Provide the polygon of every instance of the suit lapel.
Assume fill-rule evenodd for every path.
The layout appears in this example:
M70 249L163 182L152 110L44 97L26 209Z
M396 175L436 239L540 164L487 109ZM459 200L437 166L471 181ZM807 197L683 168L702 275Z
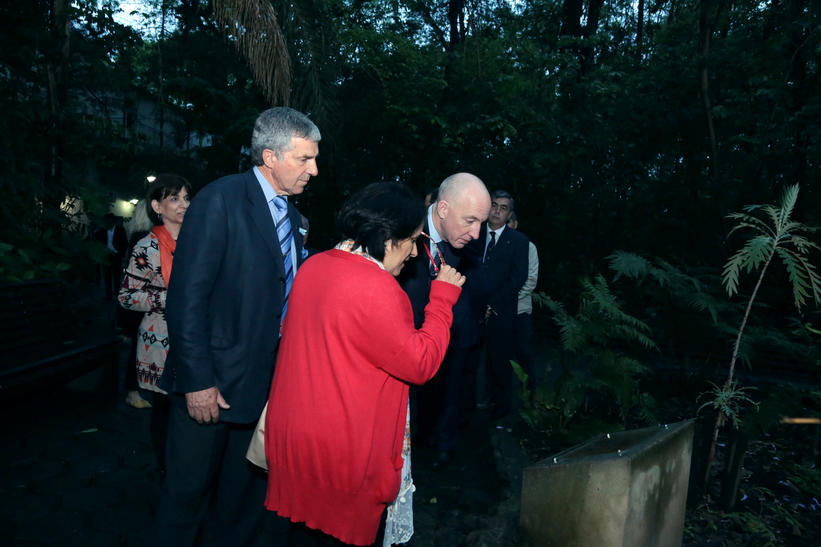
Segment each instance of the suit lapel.
M268 205L265 200L265 197L253 171L248 171L245 178L246 186L248 213L271 254L275 257L279 257L278 242L276 235L276 229ZM280 270L283 268L281 259L274 262Z

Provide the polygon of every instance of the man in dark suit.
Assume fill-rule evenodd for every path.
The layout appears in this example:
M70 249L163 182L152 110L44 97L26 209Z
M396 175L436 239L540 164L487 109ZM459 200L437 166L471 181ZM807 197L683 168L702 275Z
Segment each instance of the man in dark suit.
M178 239L167 300L167 314L170 350L160 386L168 391L172 406L169 420L166 470L155 525L156 545L193 545L199 535L209 545L247 545L258 532L264 511L265 477L246 462L245 453L268 395L279 341L280 327L294 275L302 259L302 241L297 232L301 215L287 198L301 193L317 169L319 130L305 115L289 108L271 108L257 117L252 136L252 158L257 166L247 172L218 179L199 192L189 207Z
M431 283L443 262L465 273L471 271L473 263L478 263L479 255L465 246L478 236L481 224L487 217L490 206L490 196L485 186L479 178L467 173L457 173L445 179L439 187L437 200L430 205L423 229L427 237L417 238L417 258L404 269L399 279L412 304L415 326L419 329L424 321L424 309L428 302ZM478 323L471 303L468 279L460 297L453 309L453 320L448 350L439 371L432 381L418 391L416 402L418 434L434 441L438 453L436 464L446 463L455 445L464 383L462 376L467 349L476 343Z
M514 209L514 200L509 193L501 190L493 192L488 222L482 226L481 233L475 243L476 248L482 255L478 300L485 311L484 341L486 345L486 390L492 418L499 418L508 414L511 408L512 368L509 361L514 356L515 339L514 326L517 313L518 293L528 276L528 240L523 234L505 227Z

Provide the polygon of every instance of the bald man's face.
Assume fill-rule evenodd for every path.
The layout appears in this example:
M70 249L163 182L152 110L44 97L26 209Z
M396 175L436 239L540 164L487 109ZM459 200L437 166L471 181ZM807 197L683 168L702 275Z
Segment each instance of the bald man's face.
M490 207L490 199L484 187L475 186L466 189L450 201L440 200L437 204L437 214L440 220L441 229L440 234L453 248L461 248L474 239L478 238L482 222L488 218Z

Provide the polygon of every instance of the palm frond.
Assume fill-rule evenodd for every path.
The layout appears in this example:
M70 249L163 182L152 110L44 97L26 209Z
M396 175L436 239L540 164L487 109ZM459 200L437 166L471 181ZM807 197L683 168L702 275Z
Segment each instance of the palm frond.
M739 278L740 272L745 259L746 253L744 247L735 253L726 263L722 272L722 282L729 297L734 296L738 290Z
M290 59L287 46L273 7L270 0L213 0L213 10L215 17L225 36L235 44L236 49L244 55L248 62L255 80L262 89L271 104L288 104L291 81Z
M821 300L821 280L816 271L815 266L806 259L805 255L787 248L778 248L777 253L784 263L793 287L794 304L799 311L806 302L806 298L811 294L814 302L817 306Z
M812 249L821 250L820 246L802 236L793 234L794 235L789 235L783 239L784 244L791 244L795 247L797 252L801 254L808 254Z
M786 188L782 197L778 213L778 220L777 225L780 232L787 223L788 223L794 209L797 199L799 191L799 185L795 184Z
M755 269L763 263L770 259L775 250L774 239L768 236L760 235L752 238L745 243L743 247L732 256L727 262L722 272L722 280L727 294L731 297L737 292L740 272L744 270L748 273Z
M729 238L734 232L744 228L750 228L760 233L774 237L777 235L770 226L761 220L751 215L740 213L732 213L727 216L727 218L738 221L737 225L731 229L727 236Z
M771 205L764 205L761 209L769 218L772 224L773 228L777 234L782 232L783 220L783 210L775 207Z

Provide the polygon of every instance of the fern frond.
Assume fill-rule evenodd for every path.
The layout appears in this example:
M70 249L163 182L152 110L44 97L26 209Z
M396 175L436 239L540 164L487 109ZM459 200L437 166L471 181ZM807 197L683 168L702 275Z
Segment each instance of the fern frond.
M694 290L698 292L702 291L701 283L697 278L686 274L674 266L659 258L658 263L659 267L654 269L664 272L663 280L675 281L682 286L687 285L691 285ZM661 286L663 287L664 283L661 278L662 276L657 277Z
M614 325L613 330L618 336L620 338L636 341L645 348L657 350L658 348L653 340L639 329L626 325ZM643 324L643 326L649 330L648 326Z
M743 265L748 273L754 270L771 258L775 248L775 242L772 238L765 236L756 236L748 241L743 248L745 252L745 259Z
M790 221L784 225L784 232L790 234L813 234L819 231L819 227L811 227L797 221Z
M739 271L744 270L748 273L755 269L763 263L770 259L775 249L774 240L767 236L760 235L754 237L746 242L743 247L730 258L726 264L722 273L723 283L728 294L731 297L737 292L738 284Z
M777 208L771 205L762 205L762 212L768 216L772 224L772 226L777 234L783 232L783 226L784 222L782 217L784 212L779 208Z
M634 327L650 330L644 323L632 316L622 311L615 297L610 290L608 285L603 276L597 275L593 281L585 279L582 282L585 292L591 303L596 305L601 311L606 314L613 320L619 322L623 322Z
M607 257L610 267L616 274L614 280L618 280L620 277L624 276L636 279L647 274L651 268L650 262L646 259L638 254L618 250Z
M800 310L801 306L805 304L807 298L811 293L815 304L818 305L821 300L821 279L816 271L815 266L807 260L804 255L790 249L784 248L778 248L777 251L779 256L785 264L790 280L793 286L793 292L795 307Z
M761 220L753 216L741 213L732 213L727 216L727 218L739 221L738 224L731 229L727 236L729 238L734 232L744 228L749 228L762 234L763 235L768 235L775 237L776 234L770 226Z
M789 234L782 240L784 245L790 244L796 247L796 251L800 254L804 255L808 254L812 250L821 250L820 246L802 236L794 234Z
M722 282L729 297L732 298L738 291L739 278L740 272L745 260L746 253L744 248L737 251L726 263L722 272Z
M794 184L785 189L778 212L778 220L776 225L779 231L783 231L783 227L787 225L794 209L797 199L799 191L799 184Z
M706 311L710 314L713 324L718 324L718 309L715 298L710 294L700 291L696 291L698 292L686 294L686 300L687 304L698 311Z

